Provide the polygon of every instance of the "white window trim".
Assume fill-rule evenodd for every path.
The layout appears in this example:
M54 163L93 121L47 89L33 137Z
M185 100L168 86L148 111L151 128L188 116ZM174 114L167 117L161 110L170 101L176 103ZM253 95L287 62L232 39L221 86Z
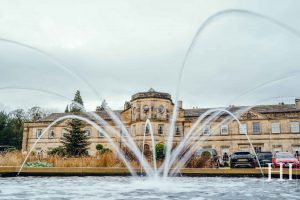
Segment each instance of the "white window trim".
M248 133L247 130L247 123L241 123L241 125L239 125L239 134L244 135ZM244 125L245 127L245 132L246 133L242 132L242 127L244 129L242 126Z
M50 129L49 132L49 133L48 137L51 138L55 138L55 130L54 129ZM53 136L51 136L51 132L53 132Z
M143 136L145 132L145 135L149 135L150 133L150 127L149 126L151 125L147 124L143 124L143 130L142 134ZM147 128L148 132L146 130Z
M203 135L211 135L211 130L209 125L205 125L203 129ZM205 133L206 130L208 130L208 133Z
M98 134L100 138L104 138L105 137L104 133L101 132L103 131L98 131Z
M294 122L290 122L290 129L291 133L299 133L300 131L299 122L293 121ZM292 123L293 125L294 123L295 127L293 127ZM292 128L296 128L296 130L292 130L294 129Z
M220 135L229 135L229 128L227 124L223 124L222 126L221 124L220 131ZM224 128L225 126L226 131L227 129L226 133L223 133L222 131Z
M181 134L181 127L180 126L176 126L175 129L175 136L180 136ZM179 132L178 134L177 130L178 128Z
M37 129L36 130L36 139L40 137L39 136L43 133L43 129L39 129L41 128ZM40 133L37 132L40 131Z
M158 130L157 128L158 133L157 131L158 135L163 135L164 133L164 125L162 124L158 124ZM160 131L160 127L161 129L161 134Z
M272 122L271 125L271 133L273 134L277 134L281 133L281 127L280 122ZM278 130L277 131L273 129L273 124L277 124L278 126Z

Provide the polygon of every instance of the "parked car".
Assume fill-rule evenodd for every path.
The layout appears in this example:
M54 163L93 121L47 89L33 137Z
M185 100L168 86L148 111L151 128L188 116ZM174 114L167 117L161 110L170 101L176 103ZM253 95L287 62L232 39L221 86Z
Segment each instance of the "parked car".
M195 152L196 156L201 156L207 152L208 153L213 157L214 157L218 156L217 151L215 149L209 148L205 148L203 149L199 149Z
M272 152L259 152L258 154L257 152L258 161L262 167L264 166L268 166L268 163L272 163L272 159L273 155L272 157Z
M203 148L205 149L200 149L195 152L195 156L198 157L204 156L208 156L210 157L211 167L223 167L224 165L224 163L222 159L218 154L216 150L211 148Z
M230 166L231 168L244 167L248 167L255 168L256 166L256 160L254 156L250 152L246 151L240 151L238 152L234 152L230 157Z
M283 163L283 167L289 167L290 162L292 165L292 167L300 167L300 163L298 159L297 159L293 153L285 152L277 152L274 157L272 163L273 163L273 167L280 167L280 163Z
M4 154L8 152L14 151L17 149L15 147L7 145L1 145L0 148L0 154Z

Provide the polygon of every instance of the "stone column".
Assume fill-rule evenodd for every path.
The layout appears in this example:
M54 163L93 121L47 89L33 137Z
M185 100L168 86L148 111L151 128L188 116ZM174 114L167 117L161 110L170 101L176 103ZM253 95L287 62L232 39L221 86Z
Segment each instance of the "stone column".
M29 129L27 125L25 123L24 125L23 133L22 148L22 152L27 151L28 145L28 139Z

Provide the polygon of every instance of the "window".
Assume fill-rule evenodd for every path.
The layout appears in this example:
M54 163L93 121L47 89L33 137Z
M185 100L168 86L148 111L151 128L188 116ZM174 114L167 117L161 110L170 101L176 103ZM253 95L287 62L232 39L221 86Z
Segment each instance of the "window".
M125 130L121 128L121 130L120 130L120 135L121 137L127 137L128 135L127 134L130 134L130 130L129 130L129 127L126 127L126 131ZM126 132L127 131L127 132Z
M42 134L42 129L37 129L36 132L36 138L39 138Z
M176 126L175 133L177 136L181 134L180 127L178 126Z
M220 134L223 135L228 135L228 125L221 125L220 132L221 130Z
M245 123L241 123L243 124L240 124L239 130L240 134L247 134L247 124Z
M66 129L62 129L62 133L61 136L64 137L68 134L69 134L68 130Z
M280 123L278 122L272 122L272 133L280 133Z
M104 137L104 133L102 131L98 131L99 135L99 137Z
M85 133L85 136L90 137L91 135L91 129L86 129L83 131L85 131L84 135Z
M252 125L253 133L256 134L260 134L261 132L260 127L260 123L258 122L253 122Z
M203 135L210 135L210 127L207 125L205 125L203 129Z
M254 147L255 153L260 153L262 151L262 147L256 146Z
M147 144L145 144L144 147L144 154L148 155L146 154L148 154L150 150L150 146Z
M299 122L290 122L291 130L292 133L299 133Z
M158 124L158 135L163 135L163 124Z
M149 125L147 124L148 125L144 125L144 128L143 133L145 133L146 135L149 134ZM144 135L145 134L143 134L143 135Z
M49 132L49 138L54 138L55 136L54 128L53 130L52 128Z

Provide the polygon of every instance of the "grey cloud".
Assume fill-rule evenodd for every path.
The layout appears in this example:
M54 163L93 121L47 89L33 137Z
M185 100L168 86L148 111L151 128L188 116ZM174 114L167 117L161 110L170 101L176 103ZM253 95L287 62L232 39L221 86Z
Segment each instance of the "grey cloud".
M267 15L300 30L299 11L299 1L188 1L105 1L40 1L18 1L12 0L0 2L0 37L18 41L37 47L53 55L82 77L89 81L100 94L100 98L84 83L40 54L22 47L0 41L0 87L11 86L32 87L56 92L71 98L76 89L80 89L88 109L92 110L105 98L114 109L121 109L125 100L129 100L133 93L147 90L151 87L159 91L169 92L174 96L180 66L189 44L198 27L205 18L218 11L231 8L247 9ZM297 72L299 68L298 54L300 46L299 39L279 28L262 20L239 16L227 16L211 24L200 37L184 71L180 100L184 100L184 106L188 107L197 106L201 107L224 106L241 93L264 82ZM11 108L16 106L25 107L37 105L63 110L68 100L39 92L0 90L0 102L3 107ZM298 78L281 81L269 87L256 91L232 103L239 104L252 104L261 99L277 96L300 96L297 92ZM270 100L262 103L274 102Z

